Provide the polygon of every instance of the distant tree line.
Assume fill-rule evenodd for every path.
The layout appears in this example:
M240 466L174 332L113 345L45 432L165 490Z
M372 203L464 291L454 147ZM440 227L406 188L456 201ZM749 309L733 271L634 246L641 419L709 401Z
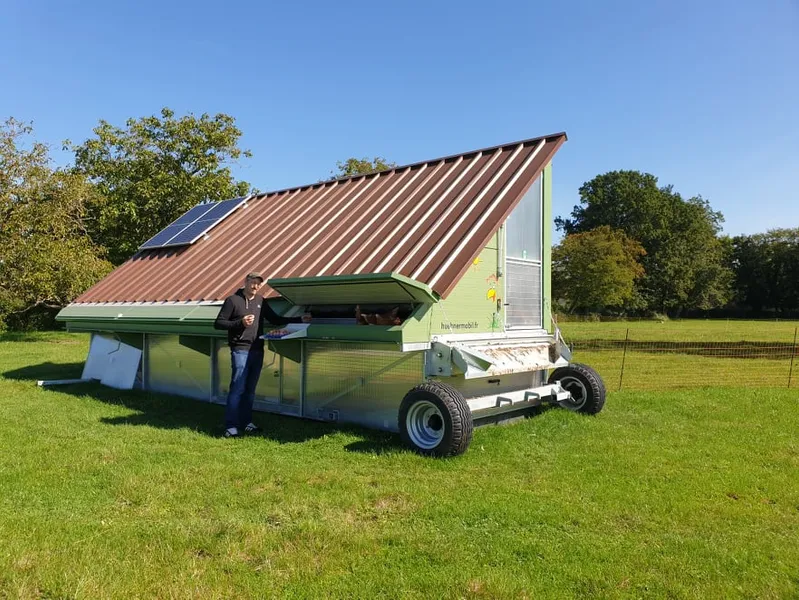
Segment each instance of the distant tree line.
M730 304L732 309L746 314L799 316L799 227L787 229L774 229L765 233L724 239L728 262L735 275Z
M684 198L670 186L660 186L653 175L636 171L614 171L597 176L579 188L580 204L574 207L569 218L556 218L556 226L567 235L553 250L553 294L561 312L617 315L720 316L754 317L799 315L799 229L780 229L761 234L730 237L719 235L723 216L701 197Z

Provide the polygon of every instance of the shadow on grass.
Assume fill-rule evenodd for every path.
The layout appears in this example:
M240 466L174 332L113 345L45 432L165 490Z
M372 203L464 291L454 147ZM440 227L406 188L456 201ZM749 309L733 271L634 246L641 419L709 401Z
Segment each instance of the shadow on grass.
M0 342L40 342L44 341L54 343L79 344L84 343L82 340L77 338L75 334L71 334L62 329L57 330L41 331L8 331L0 333Z
M83 362L67 363L60 363L47 362L36 365L31 365L2 373L5 378L13 380L33 380L35 381L42 380L76 379L81 377L84 364Z
M393 454L407 449L401 442L399 435L393 433L360 429L361 428L348 428L348 432L359 435L364 439L349 444L344 448L349 452L383 455L384 454Z
M109 405L122 406L137 414L115 417L101 417L100 422L109 425L141 425L166 429L188 429L217 438L223 434L222 420L225 406L172 395L136 390L119 390L93 382L61 385L51 389L78 397L89 397ZM363 438L346 446L346 451L374 454L383 454L401 448L398 435L370 430L351 425L339 425L256 411L256 419L263 430L256 436L282 443L300 443L338 432L345 432ZM8 379L34 382L38 380L75 379L81 376L84 363L57 363L47 362L4 372L3 376Z

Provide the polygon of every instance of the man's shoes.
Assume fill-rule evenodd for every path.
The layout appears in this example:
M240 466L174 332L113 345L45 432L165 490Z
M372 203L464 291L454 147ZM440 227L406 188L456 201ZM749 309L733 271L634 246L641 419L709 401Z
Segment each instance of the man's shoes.
M234 427L230 428L227 428L224 433L224 438L233 438L240 437L240 433L238 428ZM253 423L249 423L244 429L244 433L251 434L259 433L262 429Z

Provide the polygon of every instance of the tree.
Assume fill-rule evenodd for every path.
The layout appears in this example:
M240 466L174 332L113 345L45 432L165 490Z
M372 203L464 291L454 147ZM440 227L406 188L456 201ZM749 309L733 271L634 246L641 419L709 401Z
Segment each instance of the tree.
M570 219L556 218L556 225L568 234L585 232L604 225L621 231L641 243L647 254L641 259L646 274L635 287L649 310L674 313L687 309L709 309L725 304L729 297L732 274L723 262L723 248L718 236L723 216L712 209L709 203L699 196L685 200L669 186L658 187L656 176L635 171L614 171L596 177L579 188L581 205L574 207Z
M247 194L251 187L245 182L234 180L229 167L238 158L251 156L250 152L237 147L241 132L236 126L233 118L225 114L175 117L173 110L163 108L160 115L128 120L124 129L102 120L93 131L96 136L77 146L66 140L65 147L75 152L75 170L97 185L103 200L92 206L92 234L97 242L108 248L110 260L118 265L135 252L139 246L188 209L205 200L219 201Z
M25 144L32 131L31 127L11 119L0 127L0 216L3 224L0 230L0 326L7 325L16 328L27 328L34 319L64 306L110 271L112 267L103 257L104 250L93 243L86 229L84 221L89 204L97 201L97 190L80 174L50 169L47 146L35 142L26 150Z
M644 275L644 270L638 260L646 254L641 244L619 231L606 226L602 226L588 232L571 234L565 237L559 245L554 248L552 253L553 297L565 303L568 312L601 311L610 307L621 307L633 300L635 293L635 281Z
M347 177L378 172L395 168L398 165L381 157L376 157L372 160L365 158L359 159L352 157L342 161L337 161L337 171L331 171L331 175L337 178Z
M735 272L735 300L739 307L746 308L758 313L773 311L792 313L799 310L799 228L793 229L775 229L761 234L737 236L731 240L731 264Z

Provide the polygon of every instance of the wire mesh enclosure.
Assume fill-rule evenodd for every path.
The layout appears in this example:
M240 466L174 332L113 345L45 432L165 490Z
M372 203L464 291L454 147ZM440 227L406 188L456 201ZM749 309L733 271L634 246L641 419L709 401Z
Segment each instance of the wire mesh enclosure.
M718 321L668 321L663 323L643 322L626 324L612 323L564 323L561 327L574 355L572 360L589 364L599 371L610 390L661 390L724 386L799 388L799 325L790 322Z

